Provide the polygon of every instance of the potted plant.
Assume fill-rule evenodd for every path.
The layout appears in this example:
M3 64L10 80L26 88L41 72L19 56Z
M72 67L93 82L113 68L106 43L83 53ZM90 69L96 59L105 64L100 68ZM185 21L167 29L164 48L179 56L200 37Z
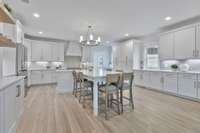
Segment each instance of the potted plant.
M171 64L171 69L176 71L177 69L178 71L178 65L177 64L173 64L172 66Z

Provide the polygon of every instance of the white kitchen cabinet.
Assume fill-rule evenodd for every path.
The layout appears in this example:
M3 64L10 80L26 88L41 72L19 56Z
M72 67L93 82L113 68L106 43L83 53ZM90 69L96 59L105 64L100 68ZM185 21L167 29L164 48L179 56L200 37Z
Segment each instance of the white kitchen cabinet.
M31 85L40 84L42 84L42 75L41 71L31 71Z
M64 61L64 44L59 44L56 43L52 44L52 61Z
M18 90L19 95L16 97L16 108L17 120L19 121L22 114L23 114L24 108L24 102L23 102L25 94L23 93L25 92L24 88L25 90L24 85L24 80L22 80L18 82L16 86Z
M40 46L42 49L42 61L52 61L52 49L50 44L45 44L47 43L44 44Z
M32 53L31 49L32 41L28 39L25 39L24 41L24 45L27 49L27 61L30 62L31 62L31 51Z
M31 60L34 61L42 61L43 60L43 56L42 58L43 55L42 53L43 51L41 46L42 44L38 41L32 41L31 48Z
M141 71L134 71L134 81L136 85L143 86L144 82L143 81L143 72Z
M15 133L16 129L17 118L16 105L16 97L18 97L19 96L18 91L17 85L15 84L13 85L12 85L5 89L5 96L4 103L5 107L4 105L5 117L4 115L5 119L4 118L5 122L4 127L5 125L5 131L3 132L8 133Z
M163 86L163 79L162 72L156 71L152 72L150 72L150 78L149 87L153 89L155 89L162 90Z
M38 41L32 41L31 48L32 52L31 50L32 57L32 61L51 61L52 59L52 50L51 45L46 42Z
M197 77L198 81L197 82L197 98L199 98L200 100L200 74L198 74Z
M173 59L174 57L174 34L170 32L171 33L167 33L160 36L159 45L159 55L161 60L168 59Z
M196 37L195 39L196 31L195 26L190 26L192 27L189 27L179 30L174 33L174 48L175 52L174 52L175 54L174 55L175 59L185 59L195 57L195 44L196 40L195 42Z
M178 76L178 93L181 95L194 98L197 98L197 75L195 74L187 74L185 73L181 74L181 72Z
M200 58L200 23L197 27L196 32L197 30L196 35L196 54L197 58Z
M163 90L169 92L177 94L178 92L178 77L177 73L164 72L163 75Z
M16 132L16 128L19 122L21 114L23 113L23 109L24 87L24 80L21 80L11 84L9 86L0 91L0 133L14 133Z
M144 71L143 74L142 78L143 76L143 86L146 87L150 87L150 81L151 83L150 78L150 72L148 71Z
M4 94L3 93L5 92L1 91L0 92L0 133L4 133L4 127L3 129L4 125L3 122L4 124L4 112L3 107L4 109Z
M52 80L52 75L53 71L49 70L50 71L46 70L34 70L36 71L31 71L31 85L45 84L54 83L54 80Z

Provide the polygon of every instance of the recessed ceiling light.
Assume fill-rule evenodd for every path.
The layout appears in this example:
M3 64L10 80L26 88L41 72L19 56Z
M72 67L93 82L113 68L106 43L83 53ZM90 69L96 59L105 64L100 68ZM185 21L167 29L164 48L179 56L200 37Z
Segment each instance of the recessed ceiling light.
M42 34L44 33L41 31L37 33Z
M130 35L127 33L124 35L127 37Z
M41 15L37 13L33 13L33 15L35 18L39 18L40 16Z
M173 19L169 16L165 17L166 22L167 21L171 21L169 20Z

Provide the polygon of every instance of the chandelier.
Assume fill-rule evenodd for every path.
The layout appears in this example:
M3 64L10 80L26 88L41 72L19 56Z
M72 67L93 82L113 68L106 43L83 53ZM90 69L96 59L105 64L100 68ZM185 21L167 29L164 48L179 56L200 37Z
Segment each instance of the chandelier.
M95 41L93 31L91 24L90 26L89 24L86 36L84 38L81 34L80 38L80 42L82 45L89 46L95 46L100 45L101 41L101 37L100 39L99 35Z

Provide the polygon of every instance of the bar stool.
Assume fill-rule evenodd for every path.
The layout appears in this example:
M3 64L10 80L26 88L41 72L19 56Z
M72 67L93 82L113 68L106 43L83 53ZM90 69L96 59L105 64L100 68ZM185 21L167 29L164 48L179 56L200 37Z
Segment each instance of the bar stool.
M79 76L78 76L80 81L79 86L80 86L80 90L79 101L80 103L83 98L83 107L85 107L86 96L91 96L92 98L91 99L93 100L93 82L91 81L85 80L83 76L83 73L81 72L79 72Z
M75 71L72 72L73 78L73 82L74 80L73 85L73 96L74 94L76 98L77 96L77 94L79 90L78 84L80 84L80 80L78 76L78 73Z
M123 103L124 99L129 101L129 106L130 104L133 110L134 108L133 93L133 89L132 84L133 86L133 80L134 76L132 72L130 73L123 73L122 76L120 91L120 96L121 108L122 114L123 112L124 108L123 110L124 105ZM124 96L123 93L124 91L128 90L129 92L129 97Z
M108 118L108 112L110 108L110 106L109 102L115 103L117 105L117 109L118 109L117 113L120 114L120 100L119 95L118 91L119 93L119 88L120 74L108 74L106 77L106 83L104 84L98 84L98 91L99 93L97 94L101 94L103 97L102 101L103 99L105 104L105 111L104 109L105 116L106 121ZM112 94L116 94L117 99L110 99L109 95L114 95ZM112 101L109 101L110 100Z

